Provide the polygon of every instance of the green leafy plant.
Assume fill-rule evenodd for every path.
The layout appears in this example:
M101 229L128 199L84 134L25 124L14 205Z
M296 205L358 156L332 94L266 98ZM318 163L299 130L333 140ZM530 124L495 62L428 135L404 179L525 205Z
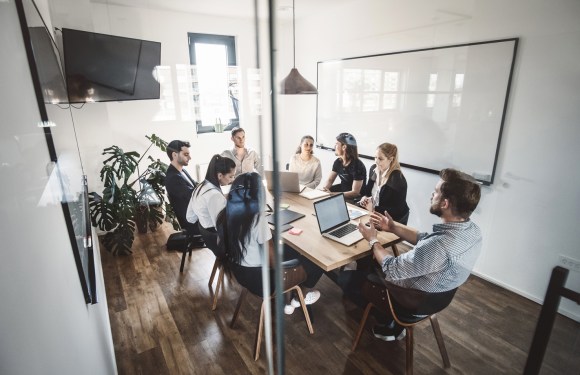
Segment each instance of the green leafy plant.
M95 192L89 193L89 206L92 225L107 233L102 238L102 245L113 254L124 255L130 254L136 228L142 233L146 232L148 226L153 232L163 222L164 216L178 231L179 225L174 212L165 196L164 180L168 165L148 155L149 163L142 174L139 170L140 164L151 147L155 146L165 152L168 143L153 134L146 137L151 143L142 156L136 151L127 152L115 145L105 148L101 154L107 156L103 162L103 166L100 172L100 179L105 184L101 195Z

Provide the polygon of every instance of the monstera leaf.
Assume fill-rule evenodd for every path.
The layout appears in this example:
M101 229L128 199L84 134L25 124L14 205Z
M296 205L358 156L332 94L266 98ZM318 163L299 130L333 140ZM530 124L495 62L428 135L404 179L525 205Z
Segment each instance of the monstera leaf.
M91 224L104 231L110 231L114 229L118 224L118 219L116 214L115 207L110 203L103 199L99 194L93 192L89 194L89 207L91 220Z
M115 173L118 179L122 179L126 182L136 170L138 165L138 161L141 155L135 151L125 152L117 146L110 146L112 147L105 148L102 154L105 155L112 155L102 163L110 165L112 169Z

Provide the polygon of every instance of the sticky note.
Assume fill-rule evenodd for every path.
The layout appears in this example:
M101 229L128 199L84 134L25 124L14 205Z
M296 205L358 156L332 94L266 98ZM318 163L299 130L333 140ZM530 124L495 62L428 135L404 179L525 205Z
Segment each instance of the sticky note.
M293 235L300 235L303 231L304 230L295 227L291 229L288 233L289 233Z

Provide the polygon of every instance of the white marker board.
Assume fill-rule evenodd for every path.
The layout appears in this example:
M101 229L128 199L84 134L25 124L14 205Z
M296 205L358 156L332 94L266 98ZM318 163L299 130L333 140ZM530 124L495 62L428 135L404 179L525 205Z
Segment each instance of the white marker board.
M360 156L373 158L377 146L385 141L398 145L400 162L407 167L434 173L444 168L454 167L472 175L484 184L493 183L518 42L516 38L349 58L318 63L317 131L316 136L319 147L333 150L336 136L342 132L350 132L356 137Z

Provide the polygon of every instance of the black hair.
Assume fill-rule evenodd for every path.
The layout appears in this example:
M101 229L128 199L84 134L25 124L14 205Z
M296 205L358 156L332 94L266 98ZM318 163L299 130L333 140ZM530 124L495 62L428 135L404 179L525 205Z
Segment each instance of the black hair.
M212 158L208 166L205 178L201 185L207 184L205 182L210 182L215 186L219 188L220 184L218 178L218 174L220 173L225 175L235 169L235 162L229 158L216 154L212 156ZM196 197L201 190L201 186L198 190L197 188Z
M182 147L191 147L189 142L185 141L178 140L174 140L167 144L166 151L168 156L171 162L173 160L172 157L172 153L174 152L178 153L181 152Z
M246 254L246 244L249 240L253 229L256 225L261 211L261 205L264 195L262 179L258 173L254 172L240 174L234 181L227 200L225 211L227 226L228 259L235 264L241 264Z

